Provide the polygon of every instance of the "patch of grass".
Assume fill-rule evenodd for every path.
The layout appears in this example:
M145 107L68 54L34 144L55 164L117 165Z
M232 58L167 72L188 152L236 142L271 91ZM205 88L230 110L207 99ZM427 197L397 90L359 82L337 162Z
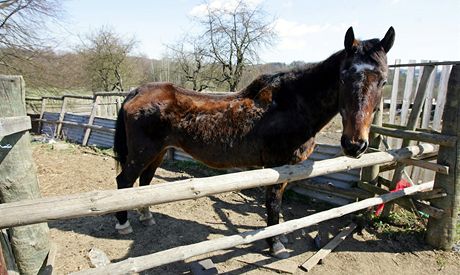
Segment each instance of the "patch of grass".
M396 234L423 234L426 228L424 222L418 216L413 213L400 208L396 208L393 212L391 212L387 218L372 216L371 224L378 232L389 236L390 238Z

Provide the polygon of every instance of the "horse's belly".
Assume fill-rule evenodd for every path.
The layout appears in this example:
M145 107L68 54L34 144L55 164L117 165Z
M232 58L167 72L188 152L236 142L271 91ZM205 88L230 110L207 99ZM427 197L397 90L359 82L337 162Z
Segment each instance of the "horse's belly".
M261 160L260 153L254 148L245 148L245 146L232 145L232 146L220 144L209 144L206 146L182 146L182 149L189 154L195 159L211 167L218 168L235 168L258 167L262 167L265 165Z
M195 159L209 166L216 168L228 168L267 167L272 167L292 163L293 155L293 150L284 150L268 148L260 142L256 143L250 143L235 143L230 145L226 144L207 144L206 146L195 144L197 145L182 146L182 149L189 154Z

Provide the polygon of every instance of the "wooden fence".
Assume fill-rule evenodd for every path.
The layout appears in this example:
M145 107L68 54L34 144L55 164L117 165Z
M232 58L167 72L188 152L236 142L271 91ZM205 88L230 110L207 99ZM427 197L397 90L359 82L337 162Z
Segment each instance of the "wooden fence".
M134 188L125 190L101 191L61 197L38 199L0 205L0 228L57 219L95 215L149 205L199 197L229 191L268 185L288 181L298 181L313 177L352 169L365 167L362 178L355 186L359 192L342 191L340 187L329 184L312 184L306 187L324 192L346 194L365 200L320 213L312 217L308 217L267 228L203 243L177 248L131 259L88 272L101 272L106 274L141 271L162 264L213 251L292 231L314 223L342 215L415 192L431 189L433 183L416 184L403 191L387 194L402 176L411 181L411 175L407 174L406 166L421 167L425 170L437 171L433 191L424 193L414 197L400 199L394 202L406 209L424 212L430 216L427 235L427 241L435 247L450 249L457 239L459 226L460 188L460 144L458 139L460 132L460 67L457 63L451 70L442 118L443 123L442 132L433 130L434 118L440 105L436 104L434 115L430 115L434 107L429 106L430 120L426 129L420 129L426 112L424 106L434 102L426 100L431 76L436 64L425 64L415 91L414 102L407 104L412 111L400 120L407 120L404 126L393 124L383 124L383 101L380 113L375 116L375 124L372 128L374 150L382 149L377 141L385 135L400 139L396 142L386 140L386 147L391 143L398 143L393 147L403 146L398 150L371 152L358 159L343 157L313 162L307 161L297 165L259 170L255 170L201 179L191 179L179 182ZM89 122L81 125L64 122L65 112L62 107L57 121L51 122L39 117L39 122L43 123L47 122L54 123L56 134L62 131L63 125L72 125L85 128L85 132L94 130L94 125ZM381 173L394 168L394 174L387 178ZM437 146L440 148L436 163L425 161L436 158ZM379 198L369 198L375 194L384 194ZM410 146L411 139L420 144ZM95 96L93 104L98 104ZM58 203L60 207L53 207Z
M426 144L409 147L394 151L369 153L358 159L343 157L315 162L308 161L292 166L288 165L269 169L254 170L205 178L195 178L181 181L120 190L97 191L72 195L29 200L12 203L0 204L0 212L2 216L0 223L0 228L30 224L38 222L87 216L101 215L106 213L187 199L192 199L220 193L304 179L318 175L371 165L388 163L421 155L434 152L434 146ZM426 183L409 188L396 193L390 193L378 198L370 198L357 203L344 206L315 214L311 216L258 230L183 247L168 250L124 261L97 269L84 271L80 274L123 274L142 271L160 265L218 250L232 247L276 235L294 231L318 222L342 216L352 212L418 192L431 190L433 183Z

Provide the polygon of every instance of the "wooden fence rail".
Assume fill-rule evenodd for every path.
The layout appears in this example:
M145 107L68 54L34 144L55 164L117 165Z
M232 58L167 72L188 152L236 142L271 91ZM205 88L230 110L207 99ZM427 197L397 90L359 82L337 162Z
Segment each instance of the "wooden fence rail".
M389 202L396 199L423 191L431 190L433 187L433 182L429 182L407 188L406 189L353 203L343 206L316 213L302 218L292 220L279 224L239 234L206 241L189 245L181 246L162 251L147 255L131 258L105 266L73 273L73 275L108 274L129 274L142 271L165 264L187 259L196 256L211 252L230 248L249 243L301 229L318 223L324 221L339 217L380 204Z
M429 144L417 145L393 151L370 153L365 155L358 159L347 157L340 157L316 162L308 161L292 166L287 165L269 169L260 169L205 178L196 178L174 182L142 187L117 190L96 191L66 196L61 196L16 202L5 204L0 204L0 228L30 224L53 220L100 215L112 212L137 208L157 204L202 197L220 193L300 180L326 174L372 165L388 163L428 153L435 152L435 147Z

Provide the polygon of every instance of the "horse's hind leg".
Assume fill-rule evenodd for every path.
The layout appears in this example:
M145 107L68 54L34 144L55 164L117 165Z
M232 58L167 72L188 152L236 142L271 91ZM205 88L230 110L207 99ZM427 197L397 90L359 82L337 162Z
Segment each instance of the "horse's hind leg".
M156 158L141 174L139 180L139 186L146 186L150 184L153 178L157 168L161 163L163 159L165 153L163 150L163 152L159 154ZM155 224L155 221L151 212L148 206L139 209L140 214L139 219L144 225L150 226Z
M119 189L123 189L132 187L136 179L138 174L133 172L127 172L128 169L123 169L121 173L118 175L116 179L117 183L117 188ZM133 232L132 228L128 220L128 213L125 209L124 211L120 211L115 214L116 217L118 221L115 227L119 234L128 234ZM133 171L132 167L129 171ZM131 174L137 176L130 176Z
M122 168L122 172L116 177L117 185L118 189L123 189L132 187L135 181L148 166L152 163L152 159L155 160L161 150L154 150L154 148L144 148L140 150L131 149L130 152L142 152L134 156L129 154L125 164ZM118 221L115 227L120 234L128 234L132 232L132 228L128 220L128 215L127 210L116 212L116 217Z
M267 226L275 225L279 223L279 219L282 202L282 197L285 189L288 183L277 184L267 187L266 192L266 198L267 220ZM266 239L269 245L270 249L270 253L274 256L278 258L284 259L289 257L289 253L285 248L280 239L281 236L274 236Z

